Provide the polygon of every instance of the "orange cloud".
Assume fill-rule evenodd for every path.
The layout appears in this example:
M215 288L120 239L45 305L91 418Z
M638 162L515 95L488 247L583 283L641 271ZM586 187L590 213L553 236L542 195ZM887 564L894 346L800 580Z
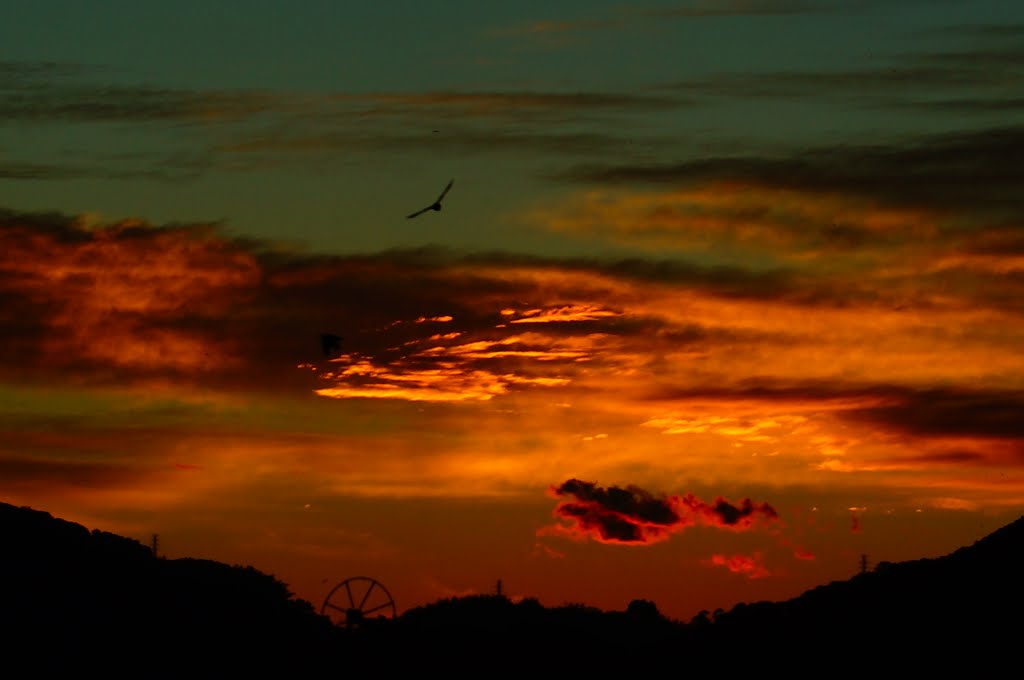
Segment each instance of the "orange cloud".
M422 401L449 401L488 400L512 390L529 386L551 387L569 385L574 372L560 369L563 365L590 360L601 337L556 336L545 332L509 333L503 323L490 326L411 338L403 342L399 356L376 357L359 354L345 354L334 360L330 370L319 372L320 379L332 385L315 390L318 395L336 398L368 397ZM549 311L527 310L526 317L538 325L566 321L592 321L606 316L593 310L573 311L571 305ZM453 323L453 317L445 316L433 319ZM415 323L423 323L426 319L420 317ZM401 324L399 319L388 327Z
M9 360L0 369L7 380L137 391L173 385L183 399L256 403L261 395L278 403L318 396L316 408L341 415L372 399L385 409L408 409L458 434L465 446L435 453L451 486L388 483L386 471L363 486L373 492L462 494L468 488L521 493L568 476L635 479L641 486L685 479L712 490L725 480L742 485L880 485L899 470L919 507L1002 507L1021 499L1019 410L1022 402L1017 377L1024 374L1024 321L1005 301L1009 288L957 285L905 270L907 298L885 289L887 278L711 267L636 259L622 262L461 255L442 251L410 251L346 257L322 257L234 241L212 226L154 226L128 222L102 225L60 216L6 215L0 222L0 295L6 303L0 345ZM1012 234L1001 233L960 243L974 252L1015 244ZM324 360L319 338L326 328L345 337L338 355ZM492 475L485 484L467 486L462 470ZM359 483L339 477L338 488L357 489Z
M930 211L891 207L836 192L807 191L746 182L719 181L691 187L656 191L591 190L558 207L534 211L530 219L545 229L570 233L603 234L616 240L681 250L722 248L755 249L782 259L802 260L819 255L869 251L873 257L912 242L919 246L938 236L938 224L948 216Z
M591 321L602 318L620 316L617 312L601 308L595 305L567 305L551 309L536 309L523 311L520 318L510 320L509 323L538 323L584 321Z
M260 279L260 268L252 254L217 235L212 226L154 228L133 220L95 226L84 220L72 220L42 228L30 217L12 217L0 229L0 270L14 274L18 278L5 280L4 288L36 306L44 315L36 318L42 331L35 340L34 352L45 362L64 367L83 362L133 371L147 370L193 372L214 371L232 362L232 339L212 336L201 328L219 317L230 305L247 296Z

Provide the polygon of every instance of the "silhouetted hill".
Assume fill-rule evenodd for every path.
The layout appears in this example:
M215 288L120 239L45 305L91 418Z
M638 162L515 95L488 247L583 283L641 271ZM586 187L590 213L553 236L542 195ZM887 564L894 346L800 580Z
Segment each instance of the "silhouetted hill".
M713 623L691 622L690 629L701 628L708 632L703 642L708 651L729 648L731 640L742 637L762 653L798 639L817 654L831 654L864 665L895 659L941 667L951 663L970 662L976 674L983 667L997 668L1003 663L1020 664L1021 617L1024 594L1020 571L1024 563L1024 516L973 544L941 557L894 563L880 563L874 570L815 588L787 601L741 604L714 617Z
M216 667L238 673L276 669L294 671L310 666L337 635L337 629L308 603L292 597L285 584L250 567L231 566L210 560L156 558L150 549L136 541L55 518L44 512L0 503L0 639L6 649L5 664L19 656L33 672L20 677L47 677L59 671L80 673L90 669L120 669L135 677L201 677Z
M496 667L506 671L586 671L637 670L644 660L660 656L660 647L681 644L682 624L663 617L653 602L635 599L625 611L604 611L581 604L569 604L545 609L535 598L514 603L502 595L477 595L444 600L407 611L390 626L386 636L378 636L381 652L393 644L406 655L404 669L413 671L419 662L438 669L460 669L469 674L490 675Z
M208 560L158 558L136 541L61 520L37 510L0 504L0 641L5 663L28 662L33 671L22 677L50 677L56 672L137 678L284 677L328 673L342 676L440 672L461 677L492 677L509 674L566 672L605 675L625 673L709 670L730 673L771 670L806 675L905 668L950 670L953 664L970 663L974 672L1018 662L1022 587L1019 573L1024 555L1024 518L944 557L878 565L875 570L816 588L788 601L747 603L684 623L664 618L652 601L634 600L625 611L603 611L577 603L547 609L531 598L517 603L497 594L446 599L409 610L396 619L372 619L357 627L341 629L289 592L285 584L250 567L231 566Z

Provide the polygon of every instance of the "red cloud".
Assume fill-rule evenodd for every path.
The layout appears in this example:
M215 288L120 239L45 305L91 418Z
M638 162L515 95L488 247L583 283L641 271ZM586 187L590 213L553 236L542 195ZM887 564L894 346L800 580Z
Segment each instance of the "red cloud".
M673 533L697 523L740 531L752 528L759 516L764 522L778 520L778 513L767 503L755 504L748 498L735 505L720 497L710 505L690 494L683 496L657 496L636 486L602 488L590 482L571 479L549 492L555 497L573 496L576 500L563 500L556 506L553 515L569 524L546 528L543 533L559 533L580 539L588 537L603 543L642 545L665 540Z
M706 562L714 566L722 566L734 573L742 574L751 579L763 578L771 575L768 569L763 565L761 556L758 552L751 556L739 555L728 556L717 554L714 555Z
M816 559L815 555L809 551L803 548L797 548L794 552L794 557L798 559L807 561L811 561Z

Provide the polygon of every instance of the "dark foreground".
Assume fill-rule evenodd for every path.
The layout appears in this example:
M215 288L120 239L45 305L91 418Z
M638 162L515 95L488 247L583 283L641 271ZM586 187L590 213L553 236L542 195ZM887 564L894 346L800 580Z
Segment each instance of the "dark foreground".
M653 603L637 599L624 611L603 611L579 605L545 608L533 599L515 603L500 595L448 599L408 611L394 619L370 619L357 626L340 627L291 594L285 583L251 568L195 559L162 559L137 541L57 519L45 512L0 503L0 673L9 678L91 677L116 678L275 678L434 675L487 678L526 674L605 677L653 673L686 676L696 672L722 674L782 672L801 677L964 669L973 676L1021 667L1024 517L973 544L939 558L885 564L848 580L820 586L792 600L745 604L685 623L664 618Z

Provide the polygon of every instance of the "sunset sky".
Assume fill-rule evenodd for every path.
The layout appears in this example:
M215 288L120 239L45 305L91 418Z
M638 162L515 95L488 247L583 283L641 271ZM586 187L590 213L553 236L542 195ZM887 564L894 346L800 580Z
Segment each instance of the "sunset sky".
M348 577L373 577L391 592L399 611L448 597L502 590L510 596L620 610L642 598L679 620L743 602L789 598L877 563L943 556L1022 516L1024 503L1024 4L1014 0L794 0L434 2L240 1L86 2L40 0L7 8L0 38L0 500L149 543L157 533L161 554L249 565L277 577L318 608L333 587ZM434 201L450 179L442 210L405 218ZM324 333L340 335L337 353L322 350Z

